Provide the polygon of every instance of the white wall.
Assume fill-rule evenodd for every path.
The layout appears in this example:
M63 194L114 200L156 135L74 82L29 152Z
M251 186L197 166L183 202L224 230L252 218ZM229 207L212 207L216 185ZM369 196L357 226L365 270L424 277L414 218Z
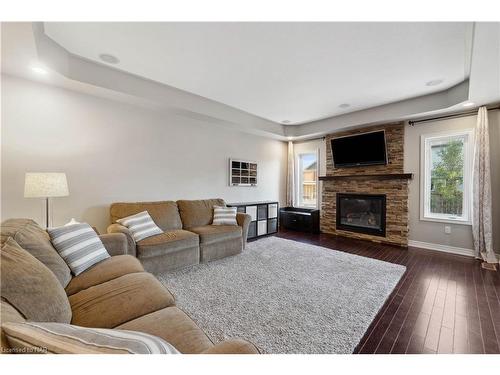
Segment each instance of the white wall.
M8 76L2 75L2 189L1 210L2 220L13 217L30 217L43 224L42 200L23 198L24 174L29 171L48 171L67 173L70 197L58 198L53 200L54 225L64 224L72 217L88 222L104 232L109 220L109 204L118 201L171 200L222 197L228 202L259 200L278 200L284 203L286 163L286 143L230 130L212 123L207 123L169 113L162 113ZM258 161L258 187L229 187L228 182L228 160L232 157Z

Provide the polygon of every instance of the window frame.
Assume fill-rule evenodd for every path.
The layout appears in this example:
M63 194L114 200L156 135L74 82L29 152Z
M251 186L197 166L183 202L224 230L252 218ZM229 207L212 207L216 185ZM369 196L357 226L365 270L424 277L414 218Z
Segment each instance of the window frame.
M457 131L448 131L421 135L420 162L421 169L420 174L420 220L455 224L472 225L472 183L473 169L474 147L474 129L464 129ZM463 202L462 200L463 213L461 217L444 214L430 213L430 201L431 171L430 167L431 159L431 145L437 141L449 141L458 138L464 138L464 162L463 185Z
M296 154L296 172L297 170L296 177L296 207L301 208L319 208L319 150L312 151L307 151L301 152ZM315 179L316 187L316 201L314 205L304 205L302 202L302 184L301 155L315 155L316 159L316 181Z

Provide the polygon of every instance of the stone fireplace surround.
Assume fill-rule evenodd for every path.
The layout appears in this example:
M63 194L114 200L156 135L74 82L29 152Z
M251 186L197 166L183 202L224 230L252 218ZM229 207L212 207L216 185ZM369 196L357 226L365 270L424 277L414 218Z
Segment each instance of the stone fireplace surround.
M404 172L404 123L391 123L330 134L325 137L326 147L326 176L320 177L322 184L321 231L327 233L407 247L409 230L408 207L409 202L408 198L409 180L412 176ZM385 236L367 234L337 229L336 224L336 193L367 194L386 195L386 225ZM331 139L336 137L356 134L385 129L388 165L363 166L348 168L334 168L332 158Z

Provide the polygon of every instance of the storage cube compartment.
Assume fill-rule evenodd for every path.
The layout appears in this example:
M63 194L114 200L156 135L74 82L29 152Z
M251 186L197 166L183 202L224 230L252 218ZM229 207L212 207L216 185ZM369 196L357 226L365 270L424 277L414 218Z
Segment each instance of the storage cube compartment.
M255 221L249 224L248 234L248 238L253 238L257 236L257 222Z
M251 217L251 221L256 221L257 219L257 206L247 206L246 209L246 213L250 215Z
M277 227L277 218L272 219L268 220L268 233L276 233L278 228Z
M269 204L268 207L268 218L277 218L278 214L278 204Z
M257 220L266 220L268 217L268 205L258 205L257 208Z
M257 222L257 235L259 236L264 235L268 233L267 230L267 220L261 220Z

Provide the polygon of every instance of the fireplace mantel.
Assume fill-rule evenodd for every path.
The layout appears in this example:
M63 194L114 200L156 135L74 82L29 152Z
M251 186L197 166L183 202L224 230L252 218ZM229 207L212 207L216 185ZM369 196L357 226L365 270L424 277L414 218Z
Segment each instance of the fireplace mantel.
M413 173L388 173L386 174L362 174L342 175L320 176L319 179L321 181L338 180L343 179L374 179L378 180L399 179L413 179Z

